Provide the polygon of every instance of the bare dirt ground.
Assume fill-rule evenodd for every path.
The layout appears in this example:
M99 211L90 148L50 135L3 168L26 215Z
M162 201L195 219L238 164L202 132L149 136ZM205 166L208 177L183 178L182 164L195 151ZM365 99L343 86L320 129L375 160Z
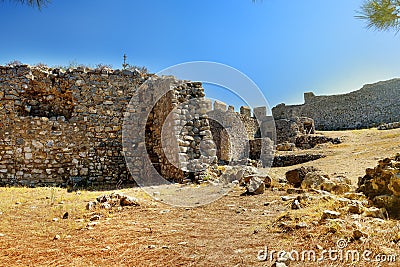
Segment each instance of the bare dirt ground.
M347 260L336 253L330 257L327 253L320 262L305 259L291 262L289 266L400 266L400 222L349 215L332 198L313 193L302 204L302 209L293 211L290 207L291 201L283 201L281 196L288 196L285 186L278 186L258 196L240 196L244 189L237 186L227 195L208 205L196 208L176 208L156 201L137 188L118 191L138 198L141 203L140 207L124 207L120 209L87 211L85 207L86 203L107 192L90 192L86 191L67 193L65 189L51 188L0 188L0 266L271 266L275 260L261 261L256 257L265 255L259 251L314 251L318 259L325 250L357 251L361 254L371 250L371 255L358 261ZM322 145L308 152L323 153L328 157L302 165L314 166L331 174L345 174L356 184L358 177L364 175L366 167L375 167L377 160L400 153L400 130L381 131L372 129L352 131L323 132L326 136L342 138L343 143L338 145ZM340 211L343 215L340 220L325 222L319 220L324 209ZM357 225L368 235L360 240L352 240L352 232ZM297 167L274 168L270 173L275 177L283 176L286 171ZM95 214L101 215L100 220L94 223L89 220ZM393 262L387 263L388 256L397 256ZM66 211L70 214L66 220L61 218ZM338 247L339 239L345 242L344 247Z

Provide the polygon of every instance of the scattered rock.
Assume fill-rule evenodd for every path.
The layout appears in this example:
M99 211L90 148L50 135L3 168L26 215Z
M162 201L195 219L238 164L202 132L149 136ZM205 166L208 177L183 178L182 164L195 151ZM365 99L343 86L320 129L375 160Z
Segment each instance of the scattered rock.
M301 229L308 228L308 225L306 223L302 222L301 222L297 224L296 225L296 229Z
M325 173L321 171L312 171L307 173L304 177L303 181L301 183L301 188L305 189L308 188L316 189L320 189L324 190L321 185L326 184L325 186L328 187L328 183L333 183L332 188L336 185L335 184L329 180L329 176ZM332 190L325 190L330 192Z
M325 180L325 182L324 180L320 186L321 190L327 191L329 192L333 192L335 190L336 186L336 185L333 181L327 180Z
M363 205L359 202L355 202L353 203L348 206L349 210L350 213L357 214L362 214L364 210L364 209Z
M351 187L349 184L341 183L337 184L336 185L333 189L333 191L337 194L343 194L347 192L351 191L352 188Z
M358 229L357 229L353 231L353 238L356 240L358 240L362 238L363 237L367 237L369 236L365 233Z
M294 211L295 210L301 209L301 207L299 202L296 198L292 203L291 207Z
M87 203L86 208L88 210L92 210L96 207L97 203L98 202L91 201Z
M239 213L237 214L247 211L247 209L242 207L239 207L236 211L236 213Z
M162 210L161 209L160 214L163 214L171 212L171 210L167 209L166 210Z
M109 195L103 195L96 198L96 201L91 201L86 204L86 209L88 210L92 210L96 208L98 206L102 209L108 209L106 210L112 209L112 207L118 206L118 208L122 207L123 206L140 206L139 202L136 198L117 193L113 193Z
M297 198L296 196L283 196L280 198L284 201L288 201L293 200Z
M109 199L110 198L104 195L97 197L96 199L98 203L103 203L108 201Z
M68 219L69 215L69 213L67 212L65 212L62 218L63 219Z
M224 170L221 175L220 180L227 184L231 183L234 181L240 181L241 184L245 184L247 183L243 180L246 179L243 177L248 177L258 173L257 168L249 166L224 166Z
M89 228L92 228L93 230L93 227L99 224L99 221L91 221L93 222L89 222L86 226L86 228L90 230Z
M344 194L344 197L349 199L352 200L362 200L360 199L365 198L365 195L362 193L348 192Z
M303 194L307 191L306 190L298 188L290 188L285 191L289 194Z
M251 176L249 179L248 183L246 184L246 188L247 190L245 194L250 195L256 195L263 194L265 191L265 185L264 181L257 176Z
M53 239L54 240L59 240L61 238L60 235L59 236L58 234L54 236Z
M317 171L319 170L315 168L311 166L312 167L303 167L288 171L285 175L286 175L286 177L287 181L295 187L300 187L307 173L315 171Z
M101 216L99 215L93 215L90 219L90 221L96 221L100 220Z
M108 202L104 202L100 204L100 209L104 209L108 210L112 208L111 204L108 203Z
M400 218L400 209L398 208L400 205L400 154L398 154L392 158L386 158L379 161L377 166L373 169L367 169L365 176L359 179L357 191L365 194L377 207L386 209L389 215L394 218Z
M123 206L138 206L140 205L137 199L133 197L129 196L122 196L120 199L120 205Z
M335 200L337 201L336 202L341 205L339 206L342 207L350 205L352 202L350 199L346 198L339 198Z
M276 147L276 150L279 151L295 151L296 149L296 145L293 143L285 142L280 144L279 143Z
M375 208L377 207L370 207L372 208L368 208L364 209L364 211L363 215L367 217L377 218L385 220L386 218L385 213L387 213L385 209Z
M286 263L282 262L276 262L271 266L274 267L287 267Z
M327 210L326 210L322 212L324 213L323 214L321 218L322 220L331 219L338 219L340 217L341 213L339 212Z
M342 194L351 190L351 186L347 182L351 183L344 177L335 177L331 179L328 174L321 171L311 171L306 174L301 184L301 188L306 189L311 189L322 190L328 192L333 192L337 194Z

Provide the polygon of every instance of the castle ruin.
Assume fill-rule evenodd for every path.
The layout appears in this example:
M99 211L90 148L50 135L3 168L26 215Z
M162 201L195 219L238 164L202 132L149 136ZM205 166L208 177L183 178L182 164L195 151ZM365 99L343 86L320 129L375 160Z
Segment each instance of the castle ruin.
M0 66L0 185L23 185L27 186L46 185L65 186L69 183L87 186L133 184L141 177L153 177L156 172L169 181L178 182L197 179L208 166L219 162L229 163L251 157L255 159L259 158L267 165L272 159L273 141L275 135L272 117L266 115L266 108L261 107L254 110L257 116L251 116L251 111L244 106L238 114L233 109L220 102L215 102L213 107L211 101L204 98L204 90L200 82L182 81L169 76L159 77L137 71L102 69L93 70L80 67L67 70L22 66ZM263 138L259 131L264 131L267 137Z

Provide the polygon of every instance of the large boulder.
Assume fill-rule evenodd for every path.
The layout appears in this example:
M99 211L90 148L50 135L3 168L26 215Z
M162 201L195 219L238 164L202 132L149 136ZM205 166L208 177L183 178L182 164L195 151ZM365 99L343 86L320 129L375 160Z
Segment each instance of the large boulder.
M312 189L323 190L329 192L338 194L342 194L351 190L351 182L347 178L340 176L336 176L331 178L329 175L324 172L320 171L313 171L308 173L307 173L304 179L301 184L301 188L306 189L310 188Z
M388 212L389 216L395 218L400 218L400 154L398 154L392 158L387 158L379 161L378 165L375 168L366 170L366 175L358 180L358 192L364 193L368 198L372 200L375 205L380 208L385 208Z
M301 184L301 188L305 189L309 188L316 189L321 189L322 185L324 184L325 186L330 184L331 182L332 184L332 189L335 185L335 184L329 180L329 176L325 173L320 171L311 171L313 172L308 172L305 176ZM328 191L332 191L330 190L325 190Z
M309 167L303 167L288 171L285 175L286 175L286 179L288 182L289 183L295 187L300 187L307 173L317 171L319 170L311 166Z
M343 176L335 176L331 178L329 175L313 167L302 167L287 172L286 177L287 181L295 187L300 187L303 189L313 189L322 190L338 194L342 194L351 191L351 181L347 178Z
M250 166L224 166L222 171L222 174L219 179L220 181L228 184L234 182L234 181L241 182L242 182L243 178L249 176L253 175L257 173L257 168Z
M265 190L265 184L263 180L259 177L255 176L253 176L248 180L250 181L246 184L246 188L247 190L245 194L248 195L256 195L263 194Z

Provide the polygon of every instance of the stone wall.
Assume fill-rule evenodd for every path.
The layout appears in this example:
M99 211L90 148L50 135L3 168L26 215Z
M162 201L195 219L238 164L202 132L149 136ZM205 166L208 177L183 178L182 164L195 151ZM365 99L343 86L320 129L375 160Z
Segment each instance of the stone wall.
M145 164L148 150L151 162L155 165L158 172L170 179L182 180L188 174L183 171L182 166L175 166L173 159L166 158L161 147L160 130L167 120L166 115L172 113L175 117L169 125L173 131L166 135L166 149L175 145L175 156L185 164L184 158L204 161L203 157L214 158L210 156L198 156L199 144L202 139L211 139L211 134L206 117L196 114L190 123L199 124L203 131L182 131L175 126L187 125L187 117L180 115L185 108L176 108L180 103L190 99L200 99L205 96L201 84L177 80L171 77L158 77L142 74L138 71L116 70L107 69L95 70L80 68L67 70L40 68L23 65L14 67L0 67L0 185L12 184L33 185L63 185L78 182L82 185L102 185L133 184L135 179L146 175L152 170ZM127 168L122 145L122 131L125 116L130 113L137 114L128 125L140 130L147 142L136 143L131 139L133 154L126 155L132 162L131 175ZM158 91L161 85L168 88L169 92L163 96ZM194 143L187 143L186 139L193 139ZM128 105L133 96L134 103ZM213 154L210 147L206 152ZM195 104L201 108L201 101ZM156 100L155 105L148 105Z
M267 115L267 111L266 107L260 107L254 108L254 113L252 117L250 108L242 106L239 113L235 111L233 106L228 106L224 103L219 101L215 101L213 110L209 111L207 114L210 122L212 135L217 148L217 153L220 163L235 163L247 158L261 160L264 167L268 167L272 162L274 147L276 138L274 121L272 117Z
M290 105L280 104L272 109L275 120L284 119L290 119L294 117L307 117L315 119L315 126L317 130L328 130L351 129L366 128L379 126L379 124L400 121L400 79L394 79L390 80L366 85L359 90L347 94L326 96L316 96L312 93L304 93L305 103L301 105Z
M245 159L259 157L266 167L272 163L275 134L275 126L272 117L267 115L265 107L255 108L253 117L249 108L243 107L236 113L233 107L217 101L212 105L211 100L206 100L202 83L178 80L170 76L159 77L137 71L80 68L67 70L22 66L0 67L0 185L49 185L112 186L126 184L154 185L168 181L181 182L200 179L208 167L217 163L218 159L222 162L239 162Z
M282 144L286 142L291 143L296 143L296 138L299 136L307 135L315 133L315 129L314 120L310 118L302 117L296 117L289 119L283 119L275 120L276 131L277 139L277 144Z

